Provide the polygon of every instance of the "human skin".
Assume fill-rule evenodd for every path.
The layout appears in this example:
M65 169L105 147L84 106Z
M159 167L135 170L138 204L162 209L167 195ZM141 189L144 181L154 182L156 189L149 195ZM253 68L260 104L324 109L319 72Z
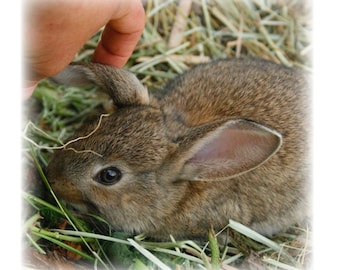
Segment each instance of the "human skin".
M23 84L24 90L23 96L26 97L30 96L39 80L57 74L71 62L75 55L89 38L98 31L101 27L105 26L102 37L95 50L92 60L94 62L120 67L124 66L131 55L142 33L145 23L145 13L141 0L103 0L99 1L85 0L81 1L57 0L46 1L38 0L27 0L24 7L25 11L24 15L23 34L25 44L23 45L24 68L25 70Z

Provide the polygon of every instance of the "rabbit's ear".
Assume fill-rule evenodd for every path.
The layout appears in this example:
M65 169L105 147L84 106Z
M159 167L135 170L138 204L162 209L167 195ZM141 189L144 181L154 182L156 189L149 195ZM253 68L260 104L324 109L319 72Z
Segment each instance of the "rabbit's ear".
M202 137L194 142L187 153L180 179L187 180L224 180L229 178L249 171L259 166L271 157L280 147L282 143L282 136L276 131L252 121L240 119L241 120L231 120L212 130L206 126L198 129L191 131L198 135L204 133L206 129L210 130ZM216 126L216 122L209 125ZM192 133L191 138L196 137Z
M111 97L116 106L129 105L149 105L149 97L147 89L139 82L135 75L123 69L105 65L92 63L73 63L58 74L51 78L54 82L65 85L74 86L97 85Z

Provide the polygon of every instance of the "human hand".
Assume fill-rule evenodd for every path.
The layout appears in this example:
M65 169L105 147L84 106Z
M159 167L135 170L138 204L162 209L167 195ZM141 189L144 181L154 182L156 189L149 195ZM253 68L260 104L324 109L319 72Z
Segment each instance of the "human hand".
M131 55L143 31L145 22L145 15L141 0L109 0L93 1L89 0L77 1L70 1L66 0L52 1L29 0L26 4L26 13L24 29L24 64L25 72L24 85L25 89L24 93L24 97L30 96L39 80L57 74L72 61L75 55L89 38L104 25L105 25L101 40L97 46L93 56L92 61L119 67L123 66Z

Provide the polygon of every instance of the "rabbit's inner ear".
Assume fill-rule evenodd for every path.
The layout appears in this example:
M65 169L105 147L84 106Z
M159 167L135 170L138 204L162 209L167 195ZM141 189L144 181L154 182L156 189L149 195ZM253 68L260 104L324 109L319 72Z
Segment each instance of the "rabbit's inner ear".
M214 131L207 134L206 137L196 142L192 148L192 154L189 159L185 162L181 176L181 179L192 180L223 180L246 172L259 166L277 152L281 145L282 141L282 137L278 132L251 121L241 119L229 121Z

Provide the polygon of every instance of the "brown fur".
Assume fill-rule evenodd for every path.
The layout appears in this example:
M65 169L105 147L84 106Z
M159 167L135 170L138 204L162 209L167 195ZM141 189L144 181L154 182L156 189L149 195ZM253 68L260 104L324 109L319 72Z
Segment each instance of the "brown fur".
M91 153L76 153L70 150L57 151L48 165L48 177L56 193L84 211L88 205L94 206L110 223L115 229L135 233L144 232L155 238L166 239L170 233L178 238L191 237L204 237L211 225L217 231L225 226L231 218L251 227L261 233L270 235L308 217L309 167L308 147L309 113L308 81L305 74L297 70L259 59L220 60L197 66L168 83L163 90L153 96L147 96L142 88L134 82L132 86L123 86L131 81L127 72L97 64L77 65L71 67L77 70L76 77L83 77L100 86L113 84L109 89L104 89L115 101L115 96L120 96L119 108L108 117L103 118L102 124L93 135L69 145L78 150L92 150L103 156L98 156ZM103 185L93 180L96 173L107 166L117 167L122 173L122 180L112 185ZM83 127L76 136L89 134L96 126L97 122ZM229 134L236 135L230 146L223 148L224 142L229 140ZM66 79L62 76L57 81L72 83L72 74ZM125 87L129 97L124 104ZM242 148L232 149L234 144L240 144ZM213 161L208 159L220 151ZM232 162L228 159L237 156ZM252 143L246 142L249 137ZM122 75L125 79L121 84Z

